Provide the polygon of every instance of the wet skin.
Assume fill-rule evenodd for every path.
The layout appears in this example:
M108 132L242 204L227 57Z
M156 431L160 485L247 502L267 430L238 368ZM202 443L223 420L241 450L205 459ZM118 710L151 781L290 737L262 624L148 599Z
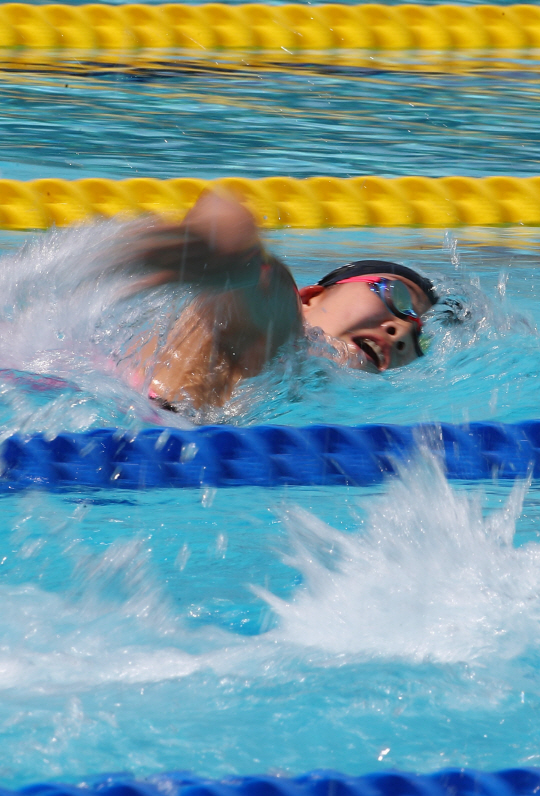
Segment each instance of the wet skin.
M346 344L348 354L346 363L350 366L380 372L406 365L417 358L414 342L414 326L411 321L400 319L392 314L381 299L372 291L367 283L352 282L328 287L312 286L300 290L303 307L304 318L310 325L321 328L331 342L336 339ZM413 300L413 307L419 316L425 313L431 306L423 291L408 279L388 274L379 274L389 279L403 282L408 288Z

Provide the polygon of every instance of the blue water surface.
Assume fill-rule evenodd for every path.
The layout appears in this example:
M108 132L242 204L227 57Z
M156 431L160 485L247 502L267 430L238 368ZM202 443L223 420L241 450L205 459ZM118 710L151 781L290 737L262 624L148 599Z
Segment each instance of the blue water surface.
M432 340L429 354L408 367L376 375L344 368L323 357L306 357L302 350L284 355L261 376L242 383L224 408L193 413L186 403L184 416L152 410L144 395L130 388L109 365L118 355L119 339L128 349L151 317L176 311L172 302L148 296L117 312L96 311L92 303L100 298L92 283L68 299L70 281L62 282L76 268L84 272L88 236L98 238L112 227L86 231L78 240L66 235L37 237L44 249L30 251L14 262L6 261L4 296L12 295L12 317L0 329L0 353L7 368L0 372L0 410L7 431L82 431L107 425L131 428L187 422L248 424L266 422L302 425L312 422L352 425L369 422L389 423L494 421L515 422L537 418L540 353L537 323L540 287L534 270L538 262L538 234L530 229L437 231L395 230L361 230L282 231L268 234L268 245L289 265L300 286L316 283L328 271L351 260L368 258L396 260L420 269L434 280L442 299L425 323ZM36 383L33 377L23 377L20 371L63 377L63 383ZM5 236L5 251L16 249L24 235ZM34 290L35 270L40 264L41 291ZM63 278L54 269L55 256L64 265ZM446 299L459 302L460 311L450 311Z
M326 767L354 774L391 768L428 772L448 765L491 769L538 764L540 519L539 484L449 484L429 455L422 453L381 487L122 491L3 494L0 542L0 781L11 788L40 779L78 780L97 771L130 770L138 775L183 768L214 777L265 772L287 774ZM538 232L526 229L281 231L267 235L270 247L286 260L300 285L308 284L343 262L362 257L391 258L419 268L434 279L444 299L426 325L433 339L428 356L403 370L377 376L345 370L323 358L289 359L242 387L224 409L209 415L158 413L110 367L111 357L144 324L175 306L176 297L159 294L117 308L94 281L76 292L71 286L111 227L96 226L88 231L37 237L22 254L15 254L26 235L1 234L0 432L55 432L111 426L137 430L154 424L204 422L289 424L492 420L510 422L538 417ZM178 69L78 69L52 74L31 67L1 73L1 176L28 179L46 176L81 177L360 174L535 174L538 165L537 80L517 62L512 69L407 74L394 70L329 74L268 70Z
M144 58L135 59L122 68L109 58L102 63L71 62L47 72L27 56L14 75L10 61L0 84L0 171L3 178L28 179L51 176L72 179L87 177L125 178L144 176L161 178L242 176L256 178L281 174L297 177L324 175L343 177L371 174L392 177L412 174L439 177L457 173L477 177L499 174L526 176L538 173L540 146L537 133L538 63L533 54L522 61L498 54L471 62L461 55L435 57L433 63L411 59L411 66L392 56L365 56L357 67L340 66L340 56L325 58L321 64L300 63L288 69L249 54L239 56L216 54L215 61L187 58L147 64Z
M507 482L450 486L429 457L421 455L390 482L380 487L76 492L56 495L35 491L1 497L0 589L3 599L0 691L1 779L12 787L38 779L77 779L102 770L129 770L138 775L179 768L214 777L265 772L293 774L323 766L354 774L389 768L429 771L448 765L496 768L537 763L538 662L540 497L536 482L514 494ZM379 377L340 369L326 359L310 358L291 369L279 366L242 388L213 422L341 423L493 420L512 421L538 417L537 233L521 230L441 232L344 230L271 234L271 245L287 260L301 285L352 256L388 256L420 267L463 302L464 312L449 325L435 317L428 323L434 338L428 356L411 367ZM57 314L56 293L24 294L21 318L1 334L4 356L19 352L32 367L0 373L2 433L88 429L110 424L133 429L183 420L167 413L151 414L147 401L107 373L67 325L80 329L79 304ZM71 359L41 348L59 318ZM21 236L4 236L4 252L14 250ZM46 381L59 370L64 381Z

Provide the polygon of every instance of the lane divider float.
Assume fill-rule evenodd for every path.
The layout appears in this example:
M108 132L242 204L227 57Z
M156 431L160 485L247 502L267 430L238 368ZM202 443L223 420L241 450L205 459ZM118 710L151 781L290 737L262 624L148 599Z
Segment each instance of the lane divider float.
M145 213L153 213L172 220L180 220L205 189L228 190L251 210L260 226L264 228L396 227L436 227L516 225L540 226L540 177L518 178L503 176L476 178L457 176L430 178L415 176L392 178L368 176L343 179L321 176L304 179L277 176L254 180L237 177L210 181L194 178L178 178L166 180L135 178L120 181L92 178L71 181L53 178L24 182L0 178L0 228L14 230L31 230L82 223L93 218L130 217Z
M115 6L94 3L81 5L5 3L0 5L0 47L18 47L48 49L109 50L158 49L179 48L191 50L240 49L296 52L342 49L417 50L523 49L540 47L540 6L531 4L462 6L455 4L428 6L412 4L388 5L373 3L352 6L335 4L307 5L294 4L270 5L251 3L234 6L216 3L193 5L174 3L159 5L129 4Z
M411 426L385 425L344 426L314 425L301 428L265 425L241 428L220 426L183 430L157 427L145 430L136 435L115 429L102 429L81 433L61 433L54 440L42 435L27 436L15 435L5 440L0 447L1 472L0 489L84 487L144 489L166 487L199 487L344 485L363 486L378 483L396 471L396 463L412 461L420 444L431 450L443 465L448 478L473 480L497 478L511 479L540 476L540 421L529 421L513 425L481 422L466 425L430 424Z
M212 780L187 772L157 773L143 780L137 780L126 774L108 774L96 775L77 786L59 783L35 783L19 790L1 789L4 796L72 796L84 787L84 792L91 796L159 796L165 791L171 796L325 796L330 793L338 793L342 796L395 796L400 793L416 796L533 796L540 786L540 770L536 768L517 768L491 773L461 768L448 768L428 774L418 775L395 770L359 776L351 776L334 771L316 770L292 778L281 776L236 776L221 780Z

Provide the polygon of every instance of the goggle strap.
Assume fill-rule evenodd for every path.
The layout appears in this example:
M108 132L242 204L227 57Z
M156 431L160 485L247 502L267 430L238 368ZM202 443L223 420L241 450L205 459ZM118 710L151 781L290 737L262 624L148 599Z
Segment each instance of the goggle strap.
M355 276L344 279L337 282L334 284L340 284L357 282L364 283L380 283L384 277L373 275L364 275L362 276Z

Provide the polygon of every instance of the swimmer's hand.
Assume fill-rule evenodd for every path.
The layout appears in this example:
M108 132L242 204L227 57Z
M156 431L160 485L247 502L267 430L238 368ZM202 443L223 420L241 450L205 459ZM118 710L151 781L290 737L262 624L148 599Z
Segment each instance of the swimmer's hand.
M252 214L234 199L208 192L203 195L189 212L181 224L172 224L146 219L132 224L129 242L117 254L113 270L125 270L134 280L131 293L161 284L172 283L188 284L205 288L227 289L252 286L258 283L262 261L262 247Z

